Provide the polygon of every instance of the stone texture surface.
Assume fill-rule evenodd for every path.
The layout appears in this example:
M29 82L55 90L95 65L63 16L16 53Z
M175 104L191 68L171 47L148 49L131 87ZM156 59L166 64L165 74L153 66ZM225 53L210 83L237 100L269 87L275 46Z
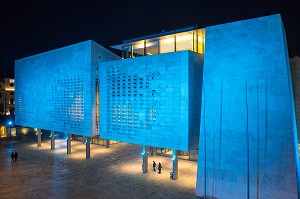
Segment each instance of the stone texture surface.
M179 160L179 179L175 181L169 179L169 172L172 166L172 160L169 158L158 156L149 157L149 172L145 174L142 173L141 166L140 146L121 143L113 145L109 148L97 145L91 145L91 160L85 160L85 146L82 142L72 141L72 154L66 154L66 144L65 140L56 140L56 150L50 151L50 140L42 141L42 147L36 148L36 140L31 140L1 142L0 147L0 199L38 199L43 198L56 199L73 198L71 199L92 198L114 199L117 198L131 199L152 198L150 199L169 198L177 199L187 198L196 199L195 194L196 172L197 163L184 160ZM151 167L152 160L163 163L162 174L151 171ZM14 166L11 165L10 154L13 150L19 152L19 158L17 162Z
M200 112L201 104L199 99L201 99L201 83L202 81L203 59L202 55L189 51L176 52L135 58L101 63L99 72L100 80L101 127L100 138L115 140L131 143L183 150L195 149L198 147Z
M87 41L57 49L21 59L15 61L15 103L16 124L22 126L33 127L61 132L87 136L90 136L99 134L99 109L96 105L96 101L99 106L99 92L97 92L99 81L96 73L100 62L105 61L118 59L118 57L103 47L92 41Z
M296 134L293 96L291 82L291 76L284 31L280 15L264 17L225 24L206 28L206 46L204 60L204 75L203 86L199 152L196 195L205 195L217 198L247 198L247 192L250 198L297 198L296 164L295 160L298 156L294 140Z

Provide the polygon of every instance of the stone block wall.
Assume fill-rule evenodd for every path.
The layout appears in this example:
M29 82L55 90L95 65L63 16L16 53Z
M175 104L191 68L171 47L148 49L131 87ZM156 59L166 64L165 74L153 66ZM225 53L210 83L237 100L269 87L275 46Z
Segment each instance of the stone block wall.
M137 144L182 150L186 150L193 149L198 146L200 113L200 107L202 72L202 66L203 60L202 55L188 51L179 52L155 55L101 63L99 72L100 80L100 103L101 107L100 128L100 138L115 140Z
M280 15L264 17L214 26L206 28L206 46L204 60L204 76L202 94L202 103L198 165L196 195L217 198L266 198L297 198L296 158L299 152L295 148L295 125L294 102L290 74L289 64L284 31Z
M15 96L16 124L24 126L80 135L89 136L95 135L99 133L99 118L97 123L97 117L95 105L96 99L96 72L99 62L118 59L118 57L101 46L92 41L87 41L76 44L28 57L21 59L15 61Z

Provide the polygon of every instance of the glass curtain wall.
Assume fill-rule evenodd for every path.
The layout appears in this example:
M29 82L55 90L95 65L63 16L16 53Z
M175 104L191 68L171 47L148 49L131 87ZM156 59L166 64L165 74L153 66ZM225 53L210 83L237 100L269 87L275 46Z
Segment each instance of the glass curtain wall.
M123 46L123 58L130 58L148 55L160 54L185 50L188 50L204 54L205 44L205 29L200 29L184 32L163 36L156 38L138 41Z

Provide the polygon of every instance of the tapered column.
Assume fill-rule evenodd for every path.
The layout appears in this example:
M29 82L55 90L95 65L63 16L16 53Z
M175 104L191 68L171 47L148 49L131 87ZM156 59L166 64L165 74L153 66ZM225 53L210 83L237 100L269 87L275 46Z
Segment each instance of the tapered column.
M142 156L142 167L143 173L149 172L148 171L148 154L147 147L148 146L144 145L142 147L142 154L141 152Z
M55 132L53 131L51 131L51 150L54 150L55 148Z
M41 145L41 129L38 128L37 131L37 147L40 147Z
M67 141L67 154L71 154L71 142L72 134L68 134Z
M172 158L173 166L172 170L173 174L173 180L179 179L178 178L178 151L174 149L173 148L173 153Z
M90 137L86 137L86 159L90 159Z
M109 148L110 144L110 140L106 140L106 148Z

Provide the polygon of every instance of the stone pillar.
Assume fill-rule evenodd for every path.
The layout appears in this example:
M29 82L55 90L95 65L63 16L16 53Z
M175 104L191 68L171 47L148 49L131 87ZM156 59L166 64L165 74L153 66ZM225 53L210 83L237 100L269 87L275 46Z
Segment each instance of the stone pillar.
M173 150L172 160L173 166L172 170L173 174L173 180L179 179L178 178L178 151L174 149Z
M150 156L154 156L155 154L155 147L151 146L149 148L149 154Z
M143 173L149 172L148 171L148 154L147 147L148 146L144 145L142 147L142 154L141 152L142 156L142 167Z
M37 147L40 147L41 145L41 129L38 128L37 131Z
M106 140L106 148L109 148L110 142L110 140Z
M51 150L54 150L55 148L55 132L53 131L51 131Z
M71 142L72 134L68 134L67 141L67 154L71 154Z
M90 137L86 137L86 159L90 159Z

